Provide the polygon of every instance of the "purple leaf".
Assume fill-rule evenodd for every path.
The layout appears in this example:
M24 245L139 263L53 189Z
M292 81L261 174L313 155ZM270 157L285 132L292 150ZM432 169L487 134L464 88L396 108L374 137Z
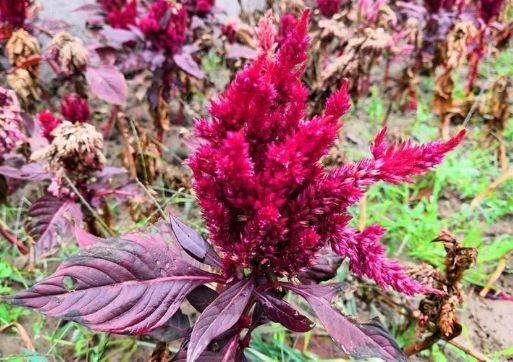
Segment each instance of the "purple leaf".
M201 285L192 291L187 297L187 299L194 308L201 313L217 298L218 294L216 291L205 285Z
M213 267L221 267L221 261L218 255L210 244L209 244L193 229L183 223L177 218L172 215L170 217L170 229L177 241L190 256Z
M92 92L99 98L112 104L119 105L123 104L125 102L127 90L127 85L123 74L114 67L109 65L103 65L99 67L88 67L86 71L86 78Z
M68 22L65 21L60 19L50 18L47 17L40 21L38 25L40 28L45 30L46 31L51 33L55 33L63 31L69 31L69 30L71 26Z
M317 283L329 280L336 276L338 268L339 268L342 262L343 258L332 251L330 247L325 247L318 252L314 264L310 267L301 271L298 277L303 283Z
M90 53L92 58L96 59L95 54L102 65L114 65L117 59L117 50L113 47L108 45L98 44L100 45L88 48L92 51Z
M174 62L183 70L189 74L199 79L204 79L205 74L199 67L196 61L192 57L190 53L186 53L182 52L183 53L175 54L173 57Z
M241 344L239 341L239 335L240 334L236 333L229 342L220 352L222 356L221 362L231 362L240 361L244 360L243 352L242 351Z
M234 44L230 45L227 45L226 57L229 59L240 59L238 58L252 59L256 58L257 54L257 51L251 47L239 44Z
M80 206L73 201L65 199L61 199L49 194L37 200L31 207L28 212L28 219L25 224L25 228L28 234L34 239L36 244L35 249L36 257L41 256L51 251L65 239L73 237L74 227L82 222L83 217Z
M75 233L75 237L77 241L77 244L82 248L90 246L97 243L101 241L102 239L91 234L79 227L74 227Z
M256 291L255 294L263 308L265 313L270 320L281 324L285 327L296 332L306 332L312 329L314 325L308 318L302 315L288 303L282 300L276 298L268 294L266 294Z
M95 173L94 177L102 179L107 178L111 178L115 176L123 175L127 174L127 170L125 168L119 167L107 166L102 169L102 171Z
M97 4L84 4L71 11L74 12L79 12L83 11L87 12L94 11L101 11L101 6Z
M306 299L327 331L335 341L348 356L355 358L380 358L386 361L408 361L400 348L394 340L382 326L378 326L374 320L368 323L359 323L349 317L344 315L338 310L332 307L330 302L341 285L294 285L286 283L281 283L281 285Z
M221 280L219 276L201 270L191 265L181 257L179 250L174 248L159 233L153 234L130 234L102 241L82 250L60 265L55 273L27 290L7 299L12 303L36 309L49 316L62 318L79 322L96 331L126 334L144 334L166 324L175 313L188 293L203 283Z
M159 341L168 342L176 340L185 337L189 332L191 327L189 319L179 308L176 313L163 325L151 331L147 335Z
M100 33L108 40L109 44L117 48L123 47L123 44L133 41L136 41L138 38L136 34L132 31L118 28L105 27Z
M195 361L209 345L211 341L236 324L242 316L251 297L254 287L254 283L252 279L244 279L234 284L220 294L216 300L209 305L199 317L192 331L187 353L187 361Z
M205 351L193 362L223 362L222 357L223 359L223 355L219 352L209 351ZM187 351L185 350L180 350L178 354L170 361L175 362L186 362L187 360ZM230 362L234 362L236 361L232 361Z
M7 177L19 180L30 181L40 181L50 179L51 175L45 171L44 166L40 163L35 162L33 163L29 163L24 165L20 168L13 167L4 165L5 166L0 166L0 174Z

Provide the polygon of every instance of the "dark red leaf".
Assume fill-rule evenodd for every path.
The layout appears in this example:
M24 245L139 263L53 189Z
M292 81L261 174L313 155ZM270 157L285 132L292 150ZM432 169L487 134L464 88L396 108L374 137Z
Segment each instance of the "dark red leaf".
M173 57L174 62L183 70L193 76L199 79L204 79L205 74L199 67L196 61L192 57L190 53L186 53L182 52L183 53L175 54Z
M109 65L103 65L99 67L88 67L86 71L86 78L92 92L99 98L109 103L116 105L121 105L125 102L127 91L127 85L123 74L114 67Z
M288 303L282 300L276 298L268 294L265 294L257 291L255 294L263 308L265 313L270 320L281 324L285 327L296 332L306 332L312 329L314 325L308 318L302 315Z
M171 214L169 226L178 243L182 246L187 253L197 260L214 267L221 267L221 261L218 255L210 244L209 244L193 229L183 223L177 218L172 215Z
M183 259L179 250L174 245L167 243L162 235L156 234L131 234L104 240L84 249L61 264L55 273L27 290L7 299L11 303L37 309L46 315L76 321L87 326L93 330L124 334L145 334L165 324L175 314L186 295L201 284L221 279L218 276L196 268Z
M187 361L195 361L209 345L211 341L232 327L238 322L251 298L252 293L254 289L254 283L252 279L245 279L236 283L220 293L217 299L212 302L199 317L192 331L187 353Z
M34 240L36 244L35 247L36 257L41 256L51 251L64 241L72 238L75 226L81 224L83 216L80 206L72 200L58 198L50 194L47 194L36 201L31 207L28 212L28 217L25 226L26 231Z
M406 357L391 335L381 326L374 321L367 323L359 323L349 317L344 315L338 310L331 306L331 300L340 288L340 285L294 285L286 283L281 283L284 287L292 291L306 299L327 331L343 351L347 355L354 358L380 358L386 361L407 361Z

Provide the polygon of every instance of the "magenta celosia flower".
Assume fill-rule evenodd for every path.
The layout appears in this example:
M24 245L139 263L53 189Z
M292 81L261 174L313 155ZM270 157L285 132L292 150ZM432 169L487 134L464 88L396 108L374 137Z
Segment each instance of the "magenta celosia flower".
M63 122L55 116L51 111L47 110L41 110L37 116L37 120L41 128L42 136L46 138L50 143L53 139L52 132L58 125Z
M194 13L198 15L203 16L211 12L212 9L215 4L215 0L191 0L187 2L189 6L192 6L192 13Z
M292 30L296 27L297 23L297 18L291 13L285 13L281 16L280 21L280 23L279 32L277 40L280 43L285 39Z
M327 16L325 17L330 17L332 16L339 11L341 0L317 0L317 5L322 15Z
M26 141L26 138L21 129L23 122L20 105L16 95L14 91L0 87L0 161L4 155L12 151Z
M503 0L480 0L480 6L479 11L481 19L486 23L488 23L499 15L501 11L503 5L505 1Z
M385 0L359 0L358 5L359 10L363 18L370 22L374 22L377 20L380 9L384 6Z
M13 29L23 27L25 21L27 16L27 10L30 4L30 0L18 0L14 1L10 0L0 0L0 25L4 24Z
M114 28L120 28L127 29L131 25L135 25L138 13L137 10L137 4L136 0L133 0L129 2L123 2L125 3L118 6L114 6L108 11L106 19L108 24Z
M237 34L237 30L236 25L232 22L224 24L223 23L221 30L223 35L225 35L229 43L234 43L236 40Z
M61 113L65 119L74 123L77 122L85 122L90 120L91 116L91 111L87 100L83 98L76 94L69 94L65 96L61 102Z
M172 4L165 0L157 0L152 6L148 14L143 18L139 20L139 26L140 28L154 48L165 50L171 53L176 53L186 41L186 34L188 23L188 16L185 7L178 4Z
M352 272L373 278L381 286L389 286L408 294L431 291L407 276L398 262L387 259L379 240L384 231L380 226L372 226L359 233L347 227L350 218L348 208L359 200L368 186L381 180L394 183L409 181L411 176L424 172L442 161L444 154L454 148L462 139L464 132L448 142L434 142L418 146L410 142L386 144L384 130L376 137L372 150L373 157L331 170L324 169L319 161L336 139L340 126L339 118L350 109L347 82L327 100L324 113L309 120L305 119L308 93L301 81L301 76L307 56L308 41L307 30L309 12L304 12L294 28L279 47L275 46L275 30L268 17L261 20L259 34L261 52L257 59L238 74L218 100L212 102L210 109L211 118L198 121L195 132L203 141L189 161L194 177L194 188L208 227L211 241L223 255L224 269L228 273L250 267L255 274L292 276L305 267L310 266L317 251L329 243L335 252L349 259Z
M424 0L424 4L426 8L429 12L433 14L437 13L441 10L444 9L442 10L450 11L457 2L461 2L462 1L454 0Z

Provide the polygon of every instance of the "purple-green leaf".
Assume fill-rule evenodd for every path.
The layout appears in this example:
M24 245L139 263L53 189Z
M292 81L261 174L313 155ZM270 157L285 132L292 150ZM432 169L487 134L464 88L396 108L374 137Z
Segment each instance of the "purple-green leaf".
M73 235L75 226L81 224L83 216L80 206L72 200L58 198L48 194L37 200L31 207L28 212L28 217L25 226L26 231L36 242L35 248L36 258L50 252L66 239L71 239Z
M306 332L312 329L314 325L308 318L302 315L288 303L280 299L273 297L273 296L256 291L255 294L263 308L265 313L270 320L281 324L285 327L296 332Z
M234 284L227 289L220 293L218 297L209 305L199 317L193 329L189 343L187 353L187 361L192 362L196 360L208 346L212 340L219 336L237 323L242 316L251 298L254 287L254 283L252 279L244 279Z
M92 93L102 100L115 105L122 105L125 101L127 93L127 85L123 74L113 66L109 65L103 65L98 67L93 67L89 66L86 71L86 78Z
M27 290L7 299L11 303L36 309L49 316L62 318L79 322L97 331L125 334L145 334L165 324L175 313L186 296L194 289L203 283L219 280L219 276L204 271L193 266L183 259L179 251L165 241L164 237L159 234L132 234L100 241L84 249L61 264L55 273Z
M331 300L339 289L339 285L295 285L286 283L282 283L283 286L306 299L327 331L346 355L355 358L380 358L386 361L406 361L407 359L393 338L382 326L378 326L374 320L368 323L359 323L349 317L344 315L338 310L331 306Z

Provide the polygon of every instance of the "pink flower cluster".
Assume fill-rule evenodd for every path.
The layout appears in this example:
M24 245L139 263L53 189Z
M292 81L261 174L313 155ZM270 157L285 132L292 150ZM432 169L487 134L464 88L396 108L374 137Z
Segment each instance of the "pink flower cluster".
M450 11L453 7L458 1L462 2L458 0L424 0L424 4L426 8L429 12L433 14L437 13L441 10L444 9L442 10Z
M379 283L409 294L429 291L424 286L408 278L399 263L387 259L383 246L378 242L384 231L380 226L372 226L359 233L347 227L351 218L347 209L359 200L369 185L382 180L394 183L409 181L411 176L425 171L441 162L444 154L454 148L462 139L464 132L448 142L434 142L418 146L410 142L386 144L384 130L377 136L372 149L373 157L331 170L326 169L318 162L336 140L341 125L339 119L350 109L347 83L327 100L323 114L310 120L305 119L308 93L301 81L309 43L307 32L309 12L305 11L279 47L275 46L276 31L268 16L261 20L259 30L260 54L255 61L238 74L219 99L211 103L210 118L197 121L196 133L203 141L189 161L194 177L194 188L210 233L210 240L222 254L226 273L241 272L243 268L250 268L256 274L291 276L313 263L317 251L329 243L335 252L349 259L353 272L373 278Z
M280 44L296 26L297 24L297 18L291 13L285 13L281 16L280 21L279 33L277 39L277 40Z
M188 24L188 15L185 7L177 4L172 4L165 0L156 0L147 15L139 20L139 26L141 30L146 36L148 40L155 49L161 49L171 53L176 53L183 45L186 41L186 35Z
M334 15L334 14L338 12L341 4L341 0L317 0L317 5L322 15L326 17L330 17Z
M487 24L496 18L500 13L503 6L505 2L504 0L480 0L479 14L482 20Z
M18 100L14 91L3 88L0 87L0 161L4 155L12 151L27 139L20 129L23 122L23 119L21 115L21 109Z
M10 0L0 0L0 25L5 24L11 28L18 28L23 27L25 21L27 16L27 10L30 4L30 0L18 0L14 1Z
M127 1L129 0L99 0L100 4L106 13L106 17L107 23L111 26L115 28L122 28L126 29L130 25L135 25L138 13L137 10L137 1L135 0Z
M91 116L91 111L87 100L83 98L76 94L72 93L64 96L61 102L61 112L64 118L69 121L73 123L80 122L86 122L90 120Z
M203 16L211 12L212 9L215 4L215 0L188 0L187 5L191 7L191 8L190 12L196 14L200 16Z
M236 23L230 22L229 23L223 24L221 29L222 33L227 39L229 43L233 43L236 41L237 35L237 28L235 24Z
M49 110L43 109L38 113L37 118L39 124L41 129L42 136L46 138L50 143L53 139L52 132L62 121L58 118Z
M73 123L81 123L90 121L92 114L87 100L72 92L71 94L65 95L62 100L60 105L61 109L61 113L64 119ZM62 123L62 120L55 116L54 113L48 110L41 110L38 114L37 118L41 127L42 135L51 142L53 140L52 131Z

